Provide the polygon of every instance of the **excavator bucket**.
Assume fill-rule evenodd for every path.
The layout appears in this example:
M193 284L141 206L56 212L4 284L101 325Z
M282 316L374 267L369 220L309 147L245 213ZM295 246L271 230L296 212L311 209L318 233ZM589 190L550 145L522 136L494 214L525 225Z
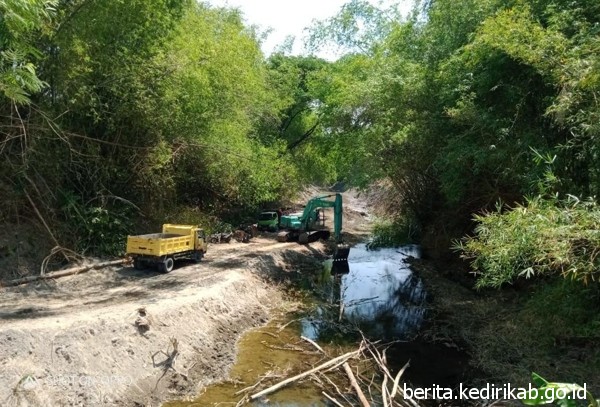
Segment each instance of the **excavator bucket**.
M348 258L350 250L350 247L346 246L338 246L334 254L333 262L331 272L332 275L347 274L349 273L349 269Z

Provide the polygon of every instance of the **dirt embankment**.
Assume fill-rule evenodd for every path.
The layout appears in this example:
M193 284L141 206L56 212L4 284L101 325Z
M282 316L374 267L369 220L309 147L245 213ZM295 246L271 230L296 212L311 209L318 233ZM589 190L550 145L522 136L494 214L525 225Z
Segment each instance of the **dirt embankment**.
M304 246L293 243L279 243L272 237L257 237L247 244L235 243L210 246L208 256L199 265L182 263L170 274L124 268L106 269L44 282L9 288L0 288L0 406L155 406L166 400L194 395L207 384L226 377L235 357L237 339L249 328L265 324L273 312L285 303L285 295L278 282L298 276L303 270L318 267L328 248L319 242ZM347 201L343 226L353 240L368 233L368 217L352 194Z
M292 243L277 243L270 239L258 238L248 244L213 245L206 259L199 265L182 263L171 274L160 274L154 271L136 271L131 268L115 268L64 278L51 283L34 284L2 290L0 297L0 406L115 405L157 405L166 399L195 394L200 387L226 376L235 356L235 342L246 329L266 323L272 310L282 304L282 291L266 280L277 275L292 275L300 267L322 255L326 248L321 242L305 247Z

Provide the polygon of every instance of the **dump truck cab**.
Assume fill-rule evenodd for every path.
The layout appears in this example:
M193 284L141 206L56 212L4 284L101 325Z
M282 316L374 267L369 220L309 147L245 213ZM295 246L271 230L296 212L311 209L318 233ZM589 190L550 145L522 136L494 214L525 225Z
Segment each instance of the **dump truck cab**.
M187 236L191 236L194 242L193 249L194 251L206 253L207 248L207 244L206 235L204 230L198 226L185 225L169 224L164 224L162 231L163 235Z
M279 227L279 216L277 212L273 211L266 211L259 214L257 225L259 230L277 231Z

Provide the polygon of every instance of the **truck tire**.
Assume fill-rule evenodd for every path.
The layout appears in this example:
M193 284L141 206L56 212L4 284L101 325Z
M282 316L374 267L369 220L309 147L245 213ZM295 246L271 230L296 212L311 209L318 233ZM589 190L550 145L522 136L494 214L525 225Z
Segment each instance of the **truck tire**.
M146 267L147 266L145 261L135 258L133 263L136 270L144 270Z
M201 251L195 251L192 257L193 261L196 263L200 263L204 255L204 252L200 250Z
M161 264L160 262L159 265L159 270L164 273L168 273L172 271L174 267L174 259L171 257L166 257Z

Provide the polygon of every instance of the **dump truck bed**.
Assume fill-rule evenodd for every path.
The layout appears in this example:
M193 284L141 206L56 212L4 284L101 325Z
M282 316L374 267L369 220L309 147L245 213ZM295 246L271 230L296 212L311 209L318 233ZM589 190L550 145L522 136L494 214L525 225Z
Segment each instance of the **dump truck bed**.
M156 233L136 236L128 236L127 243L127 254L136 254L150 256L164 256L194 250L193 236L187 235L181 235L169 233Z

